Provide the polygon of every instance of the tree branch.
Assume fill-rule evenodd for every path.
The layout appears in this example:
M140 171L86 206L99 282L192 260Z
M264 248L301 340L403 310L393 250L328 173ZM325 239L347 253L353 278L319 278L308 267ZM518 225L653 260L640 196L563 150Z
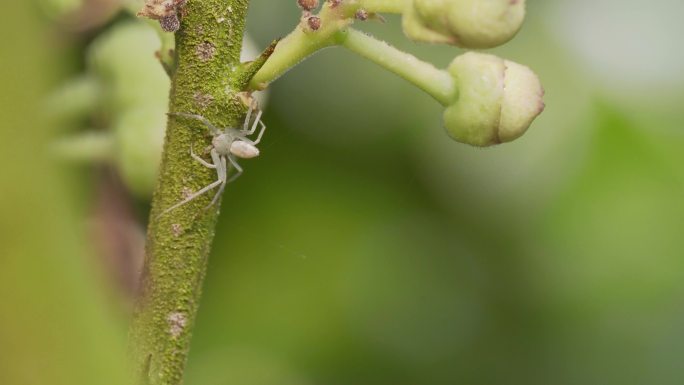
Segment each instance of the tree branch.
M181 384L211 244L213 238L219 208L205 209L213 196L206 194L160 218L159 214L191 193L213 182L216 178L215 172L195 162L190 155L190 147L202 148L209 144L210 138L201 123L186 119L169 118L158 184L154 195L148 230L146 259L141 284L141 292L130 331L129 340L135 379L138 384L155 385L161 384L176 385ZM245 89L249 79L245 73L229 69L238 68L248 0L191 0L184 6L181 28L176 35L177 69L173 75L170 99L170 112L201 114L218 126L237 126L243 118L246 108L238 94Z

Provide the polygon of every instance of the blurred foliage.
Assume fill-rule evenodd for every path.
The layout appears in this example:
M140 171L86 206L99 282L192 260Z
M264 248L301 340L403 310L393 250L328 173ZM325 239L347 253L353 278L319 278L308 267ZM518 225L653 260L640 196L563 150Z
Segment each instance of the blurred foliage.
M404 82L343 50L328 50L305 62L274 84L265 120L269 127L258 159L244 163L246 174L227 189L223 205L231 210L221 217L195 334L186 383L194 385L342 384L483 384L678 384L684 381L678 358L684 353L684 236L684 132L683 91L664 85L634 81L633 76L605 81L591 60L567 41L567 25L583 28L572 12L558 13L585 2L558 0L528 3L528 19L518 37L494 53L527 64L539 74L546 89L547 109L519 141L483 151L452 142L440 125L440 106ZM84 218L96 199L88 168L69 176L35 148L48 140L24 102L45 91L36 78L15 73L40 74L50 62L43 50L26 56L9 54L27 42L17 39L1 60L3 125L0 131L2 151L0 298L5 309L0 318L0 384L97 384L97 373L115 373L121 335L114 304L81 256L91 242L74 212ZM299 18L295 2L254 0L247 27L262 47L291 29ZM413 44L402 38L399 20L390 16L386 24L366 22L362 28L444 67L460 49ZM90 37L66 32L58 38L68 51L83 56ZM81 58L51 56L58 68ZM41 367L35 381L26 380L26 368ZM610 46L602 40L600 47L588 51L611 55ZM25 13L14 21L20 27L34 16ZM335 98L321 98L318 90L335 90ZM102 29L101 34L122 24L121 17ZM26 39L37 39L41 29L32 28ZM31 353L38 351L41 359L34 363ZM666 0L659 10L667 14Z
M108 160L115 164L128 188L138 196L148 197L152 194L161 157L170 82L168 77L153 54L160 49L159 39L154 29L144 23L131 20L123 20L100 35L89 45L86 55L86 73L70 79L51 95L47 102L48 115L67 130L74 131L80 121L89 116L99 128L66 136L55 145L56 152L63 158L86 161ZM93 137L98 138L100 145L94 145Z
M123 345L124 332L120 319L109 305L97 277L103 273L85 258L82 229L74 214L75 199L68 193L71 189L66 186L67 178L45 151L51 136L36 111L37 102L44 94L51 75L46 65L53 53L46 43L44 26L40 24L33 9L23 2L10 2L2 9L10 15L0 28L2 36L9 37L0 49L0 82L3 86L0 96L0 112L3 117L0 142L0 271L0 383L11 385L124 384Z

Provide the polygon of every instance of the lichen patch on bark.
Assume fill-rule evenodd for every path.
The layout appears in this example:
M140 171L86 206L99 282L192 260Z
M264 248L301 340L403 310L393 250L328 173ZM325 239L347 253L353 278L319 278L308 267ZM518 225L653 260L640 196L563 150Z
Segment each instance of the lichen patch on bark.
M205 62L211 60L214 56L216 52L216 47L210 41L205 41L197 46L196 51L197 55L199 59Z
M196 92L193 96L196 106L203 110L210 106L214 101L214 97L212 95L203 93L201 92Z
M176 312L171 314L167 318L169 325L169 331L170 335L174 338L178 338L182 333L187 325L187 318L182 312Z

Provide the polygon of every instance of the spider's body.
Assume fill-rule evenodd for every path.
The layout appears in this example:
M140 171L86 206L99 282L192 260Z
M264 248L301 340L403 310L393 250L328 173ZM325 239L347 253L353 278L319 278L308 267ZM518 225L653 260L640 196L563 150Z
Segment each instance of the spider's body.
M246 159L257 157L260 153L255 143L245 137L241 130L229 128L228 129L212 138L212 148L221 156L230 156L232 155L239 158Z
M227 156L232 153L231 149L232 145L236 140L235 136L230 134L222 134L215 136L212 140L212 147L220 154L218 155Z
M217 187L220 187L209 206L215 205L222 193L226 184L236 179L243 171L237 162L236 158L248 159L256 157L260 154L259 150L256 146L260 141L266 128L265 124L261 120L262 111L259 110L251 127L250 123L252 111L256 109L255 101L248 110L242 129L238 129L230 127L219 129L201 115L178 113L172 113L171 115L191 118L201 121L210 131L213 137L209 152L212 162L207 162L190 149L190 155L197 161L206 167L217 170L217 180L192 194L182 201L165 210L162 215L189 202L203 194ZM229 179L227 178L228 170L227 166L228 162L238 171ZM254 134L258 127L262 128L255 140L249 139L250 135Z

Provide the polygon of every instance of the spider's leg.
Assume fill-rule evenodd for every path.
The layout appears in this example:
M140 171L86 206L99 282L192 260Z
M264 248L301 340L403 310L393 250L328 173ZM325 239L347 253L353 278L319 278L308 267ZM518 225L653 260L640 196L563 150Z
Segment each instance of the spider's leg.
M220 180L222 180L222 184L209 205L204 209L208 209L217 203L225 188L227 183L226 178L227 180L227 170L226 157L221 155L218 165L217 163L217 168Z
M252 126L249 130L240 130L240 138L255 145L259 143L265 131L266 126L261 119L262 111L259 111ZM252 135L256 130L258 126L262 127L256 139L257 140L252 140L246 137Z
M218 179L214 182L208 185L196 192L191 195L182 201L170 207L161 213L158 217L160 217L177 208L183 205L188 203L198 197L222 184L226 184L225 178L225 166L219 166L219 164L223 165L226 163L222 163L218 155L215 150L212 150L211 153L215 168L217 169L217 173ZM221 170L224 170L222 174Z
M226 183L229 183L233 181L239 177L243 172L243 170L239 165L232 155L228 155L228 159L232 165L237 171L237 173L230 178Z
M252 143L255 145L259 143L266 129L266 126L260 119L259 122L261 126L261 130L258 135L256 140Z
M257 114L253 124L251 128L247 130L243 130L243 133L247 134L245 135L250 135L254 133L257 127L257 126L261 121L261 117L263 112L260 109Z
M215 169L217 168L217 166L206 161L194 153L192 145L191 146L190 153L193 159L194 159L203 165L208 168Z
M177 116L189 118L193 119L198 120L204 124L210 131L213 135L218 134L222 133L220 132L222 131L212 124L209 120L204 117L200 115L195 114L179 113L169 113L169 115L173 116Z
M218 180L209 185L194 193L184 200L174 205L167 209L158 216L160 217L177 208L183 205L188 203L196 198L225 182Z
M243 131L244 131L248 130L249 126L250 118L251 120L251 115L253 108L253 102L248 109L245 120L243 126Z

